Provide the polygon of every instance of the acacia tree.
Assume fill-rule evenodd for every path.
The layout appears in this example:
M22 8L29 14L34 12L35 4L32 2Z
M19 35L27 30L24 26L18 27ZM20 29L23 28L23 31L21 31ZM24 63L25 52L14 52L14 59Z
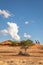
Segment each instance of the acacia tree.
M24 55L27 55L27 52L26 52L29 46L33 45L33 41L31 40L27 40L25 41L21 41L21 49L23 50L24 48L24 53L25 51ZM22 54L21 50L20 53Z

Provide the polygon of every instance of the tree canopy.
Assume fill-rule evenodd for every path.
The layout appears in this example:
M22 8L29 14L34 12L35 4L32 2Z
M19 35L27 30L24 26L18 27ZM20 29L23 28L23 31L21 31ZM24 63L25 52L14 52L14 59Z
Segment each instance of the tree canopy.
M21 46L29 46L33 45L33 41L31 40L23 40L25 41L21 41Z

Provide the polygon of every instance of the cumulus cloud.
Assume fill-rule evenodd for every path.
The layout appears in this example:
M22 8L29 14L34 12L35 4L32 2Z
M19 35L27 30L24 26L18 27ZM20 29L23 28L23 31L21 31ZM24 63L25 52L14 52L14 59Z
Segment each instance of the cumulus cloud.
M25 24L29 24L28 20L27 22L26 20Z
M0 15L2 15L6 18L10 17L11 15L9 11L3 10L0 9Z
M26 33L24 33L24 37L27 38L31 38L31 35L30 35Z
M19 28L16 23L8 22L7 21L8 28L0 31L0 33L4 34L8 34L14 39L19 41L20 40L20 36L18 34L18 30L19 32L18 28Z

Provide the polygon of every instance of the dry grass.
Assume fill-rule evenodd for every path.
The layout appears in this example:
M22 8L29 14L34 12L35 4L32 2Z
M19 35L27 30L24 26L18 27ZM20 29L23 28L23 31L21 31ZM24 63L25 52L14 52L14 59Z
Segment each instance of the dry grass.
M28 47L27 52L30 56L17 56L18 52L19 54L20 49L19 45L18 47L4 46L0 46L0 65L43 65L43 50L39 48L34 48L36 49L32 48L34 49L30 48L29 49ZM24 51L23 49L22 51ZM15 57L15 55L16 55L16 56Z

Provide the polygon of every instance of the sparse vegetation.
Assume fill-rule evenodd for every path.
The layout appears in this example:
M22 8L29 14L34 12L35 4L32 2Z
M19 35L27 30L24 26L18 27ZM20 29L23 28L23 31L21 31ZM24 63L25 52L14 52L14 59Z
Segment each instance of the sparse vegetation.
M2 62L4 65L7 63L9 65L15 65L13 64L17 65L21 65L19 64L24 65L43 65L43 45L38 44L34 44L32 40L26 40L18 42L16 41L6 40L8 41L4 41L2 44L5 43L3 44L7 44L3 46L1 45L0 46L0 65L1 65ZM32 41L32 42L31 43L31 41ZM9 44L9 45L8 46L8 44ZM32 47L32 45L33 45L33 46ZM23 52L22 53L22 51L23 51Z
M33 45L33 41L31 40L24 40L19 42L10 40L7 41L12 43L8 45L13 46L29 46Z
M29 46L33 45L33 41L32 40L28 40L20 41L20 42L8 40L10 42L11 42L10 46L21 46L21 48L19 49L23 50L24 48L24 52L23 54L21 50L19 53L19 55L24 55L24 56L29 54L26 53L28 52L26 52L29 47Z
M26 41L21 41L20 45L21 43L21 49L23 50L24 48L25 53L22 53L22 51L19 52L19 54L27 56L28 55L27 52L26 52L29 46L33 45L33 41L31 40L24 40Z

